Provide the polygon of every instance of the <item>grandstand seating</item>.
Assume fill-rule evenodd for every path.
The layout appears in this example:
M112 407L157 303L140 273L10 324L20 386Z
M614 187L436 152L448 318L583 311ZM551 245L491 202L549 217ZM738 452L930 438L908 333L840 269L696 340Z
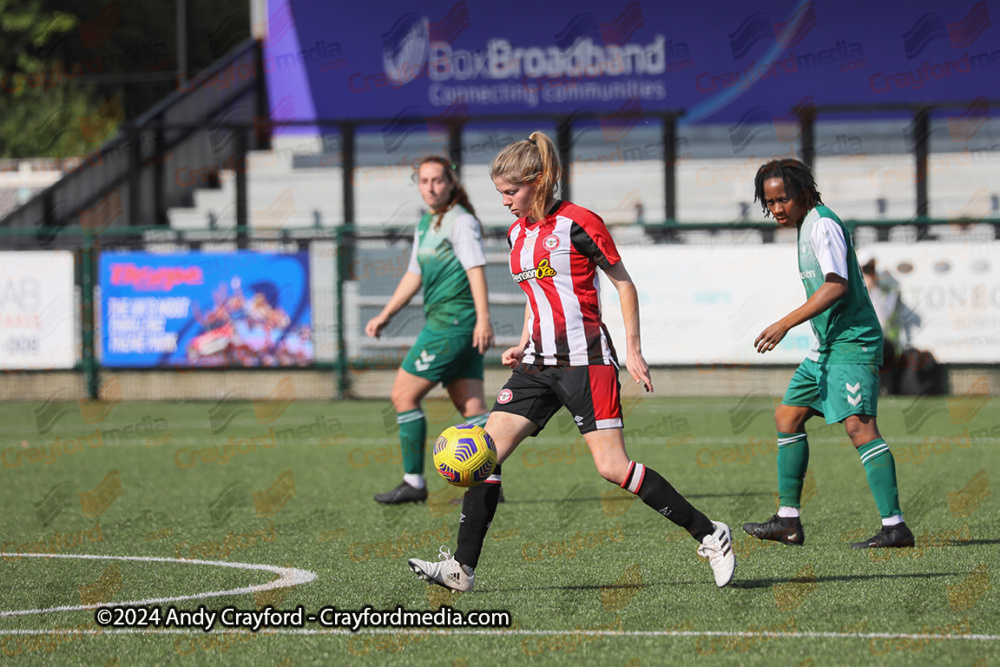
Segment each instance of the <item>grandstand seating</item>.
M250 224L256 227L332 227L343 222L342 171L338 160L329 159L333 166L318 166L325 156L318 151L318 137L290 134L273 137L273 151L251 153L248 158ZM826 201L845 219L870 220L903 220L914 216L913 157L906 154L817 156L817 177ZM605 161L586 159L573 162L572 197L596 210L611 224L663 221L663 166L661 160ZM753 203L752 180L755 168L764 158L683 158L677 168L678 218L681 223L732 223L763 220L759 206ZM998 181L992 176L1000 166L1000 153L953 153L931 154L930 177L931 217L978 219L997 216ZM355 175L356 223L361 226L408 227L418 217L421 205L409 168L390 166L358 166ZM235 173L222 172L219 189L197 191L192 208L174 208L169 211L170 226L179 229L207 228L213 218L219 228L235 224ZM464 165L463 179L481 220L488 226L507 226L510 216L501 208L483 160ZM297 161L312 165L297 168Z

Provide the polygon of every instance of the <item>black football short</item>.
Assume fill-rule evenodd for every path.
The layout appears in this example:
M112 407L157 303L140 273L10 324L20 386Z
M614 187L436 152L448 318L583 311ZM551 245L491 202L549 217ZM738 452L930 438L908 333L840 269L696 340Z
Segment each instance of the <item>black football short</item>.
M514 369L512 375L497 396L493 411L510 413L522 416L537 424L540 431L561 407L567 407L581 434L604 429L623 428L620 385L617 366L611 365L568 366L529 366L521 365Z

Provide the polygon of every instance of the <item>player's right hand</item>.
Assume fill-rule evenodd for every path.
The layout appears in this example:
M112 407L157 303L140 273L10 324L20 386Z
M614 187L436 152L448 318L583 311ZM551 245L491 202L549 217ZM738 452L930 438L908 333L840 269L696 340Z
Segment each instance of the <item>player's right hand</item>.
M503 352L501 358L502 364L511 368L516 368L521 362L524 356L524 350L520 347L511 347Z
M761 332L755 340L754 345L758 353L763 354L773 350L783 339L787 333L788 328L779 321L771 325Z
M380 314L369 321L365 328L365 332L369 337L378 338L380 337L381 332L389 322L389 318Z

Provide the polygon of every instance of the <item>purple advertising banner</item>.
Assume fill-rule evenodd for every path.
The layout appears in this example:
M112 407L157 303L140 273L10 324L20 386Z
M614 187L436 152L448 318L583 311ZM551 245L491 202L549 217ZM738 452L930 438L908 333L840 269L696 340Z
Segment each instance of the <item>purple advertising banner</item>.
M868 105L945 101L970 103L969 113L990 114L988 105L971 103L996 96L1000 79L1000 3L996 0L841 2L804 1L667 3L639 0L628 3L582 2L560 6L516 0L498 4L431 0L427 2L331 3L319 0L269 0L265 63L273 120L348 119L382 120L388 132L419 117L429 126L491 115L592 112L631 115L683 109L685 123L777 123L790 118L794 108L838 104Z

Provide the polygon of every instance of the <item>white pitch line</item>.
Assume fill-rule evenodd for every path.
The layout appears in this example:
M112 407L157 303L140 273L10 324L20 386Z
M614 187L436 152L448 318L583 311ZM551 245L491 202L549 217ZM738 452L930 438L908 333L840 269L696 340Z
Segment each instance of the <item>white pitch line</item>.
M605 638L624 637L737 637L771 639L896 639L945 641L949 640L999 642L1000 635L952 635L889 633L798 632L790 633L730 631L619 631L587 630L527 630L432 628L367 628L356 631L340 628L332 629L279 628L259 630L258 635L341 635L430 634L442 636L460 635L527 636L584 636ZM0 635L36 635L40 634L93 635L163 634L167 635L206 634L201 629L125 629L115 628L111 629L56 629L50 630L0 629ZM212 634L249 634L249 629L212 630Z
M91 610L102 607L150 605L223 596L262 592L280 588L285 588L313 581L318 576L314 572L293 568L283 568L269 565L229 562L218 562L195 559L182 559L158 557L92 555L84 554L46 554L28 553L22 554L0 553L0 557L7 558L27 557L133 561L146 562L160 562L180 564L203 565L241 569L266 571L278 574L279 578L265 584L220 591L211 591L197 594L87 605L73 605L36 609L0 611L0 618L34 614Z

